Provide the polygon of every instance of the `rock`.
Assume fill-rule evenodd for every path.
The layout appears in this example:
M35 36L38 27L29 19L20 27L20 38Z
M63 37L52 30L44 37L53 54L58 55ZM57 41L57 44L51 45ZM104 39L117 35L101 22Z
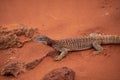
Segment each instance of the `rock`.
M4 76L12 76L17 77L18 75L19 74L25 72L25 66L24 65L26 64L16 61L12 61L14 62L10 62L4 66L1 70L1 75Z
M25 44L23 43L26 43L30 41L31 41L31 39L36 31L38 29L34 29L26 26L27 25L19 24L9 24L7 25L0 25L0 50L10 48L16 46L20 48L21 47ZM30 40L25 41L21 41L20 38L20 36L25 36L26 38L30 38Z
M51 71L47 74L44 76L42 80L74 80L75 74L76 73L72 70L66 67L61 67L63 68L58 68Z
M30 62L26 63L14 60L8 61L7 61L6 65L4 65L1 69L0 74L3 76L10 77L11 76L16 77L20 74L26 72L26 71L34 69L37 65L39 65L41 61L45 58L47 57L45 56L41 57L43 58L36 59Z

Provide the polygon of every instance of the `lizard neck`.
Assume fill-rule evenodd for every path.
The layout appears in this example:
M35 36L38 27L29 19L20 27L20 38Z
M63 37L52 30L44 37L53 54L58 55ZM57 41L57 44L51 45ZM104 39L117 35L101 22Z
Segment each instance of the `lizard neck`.
M48 47L49 46L52 47L52 44L53 46L55 41L51 39L47 42Z

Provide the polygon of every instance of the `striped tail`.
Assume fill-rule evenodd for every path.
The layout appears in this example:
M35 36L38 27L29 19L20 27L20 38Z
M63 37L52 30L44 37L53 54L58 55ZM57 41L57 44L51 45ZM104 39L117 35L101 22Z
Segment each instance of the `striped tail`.
M102 44L120 44L120 36L114 35L103 35L102 38Z

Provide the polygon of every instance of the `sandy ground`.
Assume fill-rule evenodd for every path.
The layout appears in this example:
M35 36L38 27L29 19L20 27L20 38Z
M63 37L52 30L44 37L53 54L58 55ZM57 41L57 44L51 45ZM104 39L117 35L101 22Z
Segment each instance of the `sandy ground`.
M7 24L21 23L29 26L33 26L33 28L38 28L40 33L48 36L54 39L60 39L72 37L76 37L94 32L100 33L120 35L120 4L120 0L0 0L0 25ZM38 66L34 69L20 75L16 78L11 77L9 78L5 78L7 77L0 76L0 80L41 80L44 75L50 71L56 68L66 66L72 69L76 72L76 75L75 80L120 80L120 46L118 45L107 45L109 46L104 46L104 53L96 56L93 55L94 49L83 51L75 52L71 52L67 57L60 61L56 62L51 58L47 58ZM23 62L28 62L40 57L41 57L45 54L53 49L40 43L30 42L23 47L21 48L11 48L14 52L12 56L14 58ZM7 49L5 50L1 50L0 53L0 66L1 66L8 60L11 55L10 53L11 49Z

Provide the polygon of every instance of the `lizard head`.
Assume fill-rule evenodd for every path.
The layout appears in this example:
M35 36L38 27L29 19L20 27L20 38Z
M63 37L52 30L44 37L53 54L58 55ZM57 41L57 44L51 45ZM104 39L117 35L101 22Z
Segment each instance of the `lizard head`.
M44 35L40 35L38 36L33 38L33 41L42 43L48 45L50 45L52 41L53 40L48 37Z

